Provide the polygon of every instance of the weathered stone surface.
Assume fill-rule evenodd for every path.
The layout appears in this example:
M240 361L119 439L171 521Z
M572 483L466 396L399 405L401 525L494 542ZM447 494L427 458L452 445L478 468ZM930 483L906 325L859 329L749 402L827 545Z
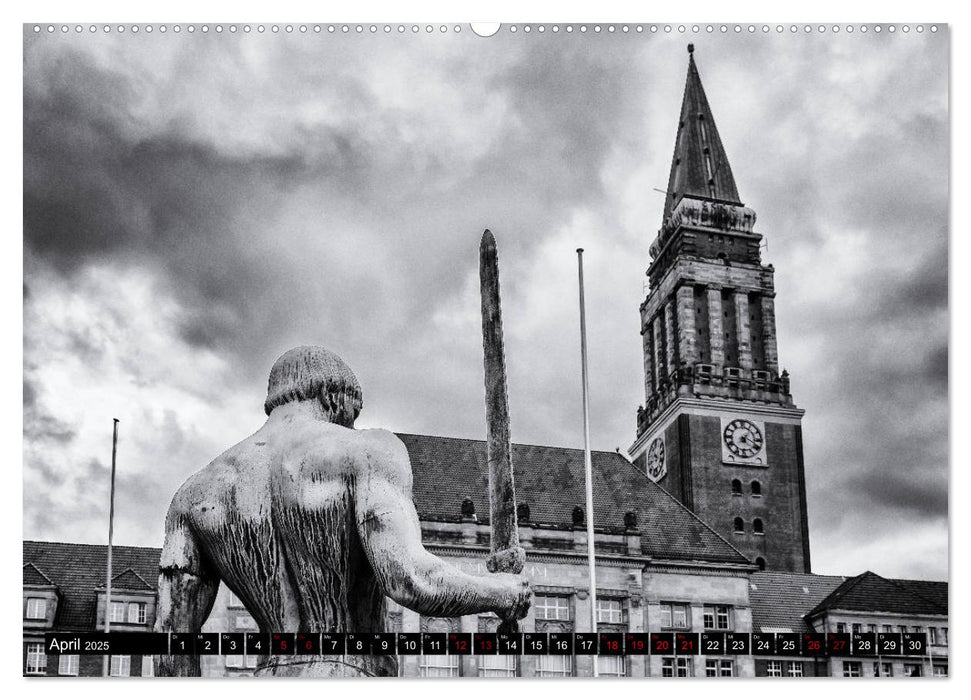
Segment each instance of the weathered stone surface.
M267 403L268 419L261 429L228 450L185 482L173 499L166 520L166 537L160 561L158 631L197 632L206 620L221 580L239 597L262 631L355 632L385 631L385 596L423 615L451 617L487 611L514 620L526 615L531 595L524 577L511 574L472 576L425 551L411 493L412 475L407 451L400 439L385 430L353 430L362 395L352 372L337 356L317 346L293 349L278 360L271 374ZM262 658L257 675L316 676L384 676L397 674L395 656L368 656L351 659L291 656ZM199 675L199 657L176 656L159 658L159 675Z

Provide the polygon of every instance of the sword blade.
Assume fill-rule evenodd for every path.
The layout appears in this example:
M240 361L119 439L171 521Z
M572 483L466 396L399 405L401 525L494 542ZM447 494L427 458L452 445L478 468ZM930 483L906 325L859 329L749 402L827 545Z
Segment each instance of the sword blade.
M520 573L523 567L522 556L496 556L519 549L519 542L511 450L505 362L501 315L497 247L493 234L486 229L480 242L480 278L486 405L487 445L490 502L491 544L490 571Z

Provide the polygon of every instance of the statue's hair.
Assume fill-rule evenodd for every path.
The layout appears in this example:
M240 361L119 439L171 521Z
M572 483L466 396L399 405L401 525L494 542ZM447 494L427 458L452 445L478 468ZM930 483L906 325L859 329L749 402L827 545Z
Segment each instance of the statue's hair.
M362 405L362 391L357 379L348 365L336 354L320 346L300 346L287 351L274 363L269 376L267 397L263 407L268 416L276 406L299 400L318 399L325 409L336 415L344 403L353 411L352 422L359 415Z

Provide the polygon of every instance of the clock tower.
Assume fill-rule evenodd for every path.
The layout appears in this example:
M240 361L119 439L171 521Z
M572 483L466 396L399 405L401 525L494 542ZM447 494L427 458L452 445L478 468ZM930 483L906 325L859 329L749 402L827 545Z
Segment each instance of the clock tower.
M640 308L644 358L646 403L637 412L637 437L629 451L636 465L763 569L809 573L810 563L801 423L804 412L793 404L788 374L780 369L776 343L773 266L761 264L761 235L753 230L757 215L742 202L689 46L688 70L660 230L650 249L649 293Z

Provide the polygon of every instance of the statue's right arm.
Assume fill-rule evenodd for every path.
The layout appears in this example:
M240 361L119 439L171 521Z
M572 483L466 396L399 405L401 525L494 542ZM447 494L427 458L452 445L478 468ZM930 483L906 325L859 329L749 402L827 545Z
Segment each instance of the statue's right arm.
M166 518L166 533L159 566L160 570L155 628L155 632L199 632L208 617L217 594L219 579L208 570L194 534L182 508L177 494L171 505ZM199 676L201 672L199 657L190 655L157 656L155 673L159 676Z
M375 438L368 451L367 463L362 465L357 475L356 512L358 533L372 568L384 593L403 606L427 616L451 617L490 611L505 619L522 619L528 610L532 594L524 577L510 574L469 575L428 552L422 544L419 520L412 498L412 473L406 448L394 434L374 430Z

